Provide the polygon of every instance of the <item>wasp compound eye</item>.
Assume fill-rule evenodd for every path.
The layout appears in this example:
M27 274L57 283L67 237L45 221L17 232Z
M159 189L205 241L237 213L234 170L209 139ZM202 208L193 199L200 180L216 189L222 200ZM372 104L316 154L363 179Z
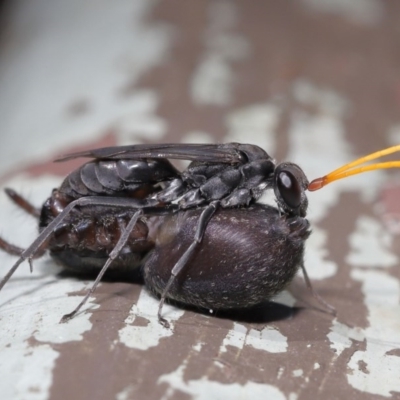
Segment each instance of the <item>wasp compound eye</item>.
M305 217L308 204L307 198L305 194L305 191L308 186L308 181L304 173L298 165L289 162L285 162L278 165L275 170L274 177L274 190L279 207L287 214Z
M278 174L277 181L277 186L283 201L292 209L295 209L299 207L301 202L301 189L299 184L293 174L288 171L282 171Z

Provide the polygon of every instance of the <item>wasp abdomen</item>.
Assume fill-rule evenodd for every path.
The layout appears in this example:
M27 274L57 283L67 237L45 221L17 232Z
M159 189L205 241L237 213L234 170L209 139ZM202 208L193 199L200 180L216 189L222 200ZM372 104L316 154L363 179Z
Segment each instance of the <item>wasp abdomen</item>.
M63 193L75 199L84 196L112 195L127 196L138 198L144 198L155 191L159 190L154 187L155 184L162 181L168 181L180 175L168 160L161 159L123 160L97 160L89 162L74 171L66 177L59 190Z

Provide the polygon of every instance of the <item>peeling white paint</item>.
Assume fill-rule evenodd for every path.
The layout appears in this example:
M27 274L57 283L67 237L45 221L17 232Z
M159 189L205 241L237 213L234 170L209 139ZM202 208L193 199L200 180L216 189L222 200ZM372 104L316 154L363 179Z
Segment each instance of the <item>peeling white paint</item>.
M221 57L217 55L207 55L198 66L194 76L191 89L192 93L193 101L198 104L204 104L220 105L220 106L229 104L232 100L232 87L234 78L231 66Z
M390 397L390 391L399 391L400 358L386 353L391 350L400 348L400 331L399 282L385 271L357 269L352 272L352 278L361 281L369 314L370 327L366 329L355 327L349 327L334 320L328 336L332 350L339 356L346 348L351 348L353 340L367 342L367 350L354 353L348 365L349 369L348 380L352 386L362 391ZM303 111L298 111L293 114L289 135L290 144L287 159L299 163L309 178L320 176L356 158L346 143L343 119L348 110L348 104L331 95L328 102L326 95L303 81L294 88L294 96L300 104L313 106L318 111L312 115ZM398 264L398 256L391 251L392 239L379 222L370 217L362 216L357 222L357 226L350 238L351 249L346 261L353 266L368 268L388 268ZM341 193L353 191L361 194L362 200L369 203L374 199L385 174L384 170L335 182L319 192L309 194L309 216L312 221L319 221L327 215L329 208L336 204ZM315 229L308 243L306 261L307 268L312 276L314 266L321 268L327 255L322 250L326 236L323 232L317 233L317 238L313 240ZM324 102L321 107L319 101Z
M224 139L225 142L239 142L252 144L256 144L262 148L273 158L276 148L276 131L280 118L282 112L278 106L272 103L255 104L232 111L226 116L226 124L228 132Z
M391 351L400 349L400 281L389 274L388 268L398 265L398 256L391 251L392 239L379 222L368 216L361 216L357 221L356 228L350 237L350 251L347 257L349 264L355 267L351 273L352 278L362 283L362 291L365 297L364 301L368 311L369 327L361 330L363 338L366 342L366 350L355 352L348 363L349 372L347 376L349 384L359 390L382 396L391 397L391 391L400 391L400 356L387 354Z
M222 369L225 367L225 364L217 360L214 360L213 364L219 368Z
M241 349L244 347L245 339L246 341L247 328L243 325L235 322L233 326L233 329L229 330L227 334L222 343L220 350L222 352L226 352L227 350L227 346L232 346Z
M350 327L337 321L337 319L335 318L331 327L330 328L330 332L327 336L330 341L330 348L335 351L337 357L344 351L344 350L352 345L352 340L361 341L365 339L365 335L362 329L357 327Z
M346 141L344 119L350 110L351 104L336 92L325 88L321 88L304 79L299 79L293 84L292 91L294 98L301 106L291 114L291 122L288 133L289 145L288 153L285 159L299 164L310 181L314 178L321 176L356 158ZM325 279L336 274L338 267L334 261L329 259L326 245L328 241L329 233L319 228L316 224L328 215L330 208L338 204L341 193L353 191L359 193L364 201L370 201L376 196L376 192L381 183L384 172L376 170L376 172L338 181L320 191L308 194L309 203L308 212L308 217L312 224L313 232L307 242L305 257L305 266L311 279ZM312 107L314 113L303 111L303 107ZM337 345L342 348L344 343Z
M277 353L286 352L288 345L287 338L275 328L271 327L266 327L261 330L252 329L248 330L244 325L235 322L233 329L228 332L222 343L220 350L222 352L227 352L227 346L231 346L242 349L247 345L259 350L266 351L272 353Z
M267 351L271 353L281 353L287 351L288 345L287 337L280 333L276 328L270 327L266 327L260 331L252 329L248 332L248 336L246 338L246 344L255 348L261 350Z
M358 351L354 353L348 364L350 371L347 376L348 381L351 385L359 390L388 397L392 396L391 391L400 392L400 356L387 354L392 350L400 350L400 282L385 271L355 269L352 273L352 278L361 282L368 313L369 327L365 329L366 351Z
M144 140L160 140L165 134L167 130L167 126L166 121L157 115L157 111L159 103L159 96L155 91L145 90L135 90L129 97L129 101L124 102L114 107L114 112L115 120L110 121L110 126L115 132L117 139L118 145L128 145L137 144Z
M314 280L322 280L335 275L337 271L337 264L333 261L327 259L328 255L327 246L327 232L314 225L312 228L312 234L307 241L307 244L305 250L305 267L310 278ZM303 271L298 271L301 276Z
M89 300L81 313L64 325L59 323L62 316L72 311L84 297L82 296L67 296L68 293L84 290L90 286L83 282L65 278L59 279L55 276L47 276L40 273L41 263L36 267L39 271L23 278L21 274L7 284L1 293L2 305L2 314L0 318L3 329L6 333L0 341L5 345L9 341L27 340L32 337L41 342L54 343L62 343L73 341L82 340L83 334L91 329L92 324L89 320L92 310L98 307Z
M319 111L314 115L301 110L294 111L291 116L291 122L288 133L289 143L289 151L285 159L299 164L304 171L309 180L322 176L346 163L356 159L360 155L353 154L345 138L345 131L344 118L350 107L341 97L334 92L317 90L312 84L302 80L300 86L306 86L311 94L296 95L301 98L301 104L313 106L319 105ZM318 222L326 216L330 208L337 204L341 193L346 192L359 192L363 201L369 202L376 197L378 189L382 183L385 172L381 170L336 181L322 190L308 195L309 201L308 218L313 222ZM299 90L297 82L293 87L294 93ZM307 90L302 88L299 92Z
M389 128L387 133L386 136L390 145L392 146L400 144L400 124L396 124Z
M398 257L391 249L393 238L378 220L366 215L360 215L357 220L355 231L351 233L349 238L350 248L351 248L349 253L346 257L346 261L353 266L362 267L387 268L398 264Z
M313 116L301 111L293 113L291 125L289 131L290 147L286 159L299 164L310 180L323 175L356 158L350 151L345 139L343 121L334 117L321 115ZM365 200L369 200L376 195L376 191L382 181L383 171L375 171L372 173L359 175L355 177L339 180L327 186L322 190L309 194L309 216L312 221L319 221L327 214L328 210L338 202L341 192L359 191Z
M237 9L234 3L227 1L220 1L218 2L211 2L209 8L209 15L204 39L205 51L191 79L190 90L192 99L194 103L202 105L213 105L222 106L230 104L233 99L233 94L235 78L232 63L238 60L243 60L248 56L249 50L249 46L244 37L232 32L237 22Z
M158 138L166 131L165 122L156 115L158 97L153 91L134 89L138 78L161 60L170 47L172 41L171 30L165 25L144 21L156 2L152 0L141 0L110 6L107 1L83 4L75 0L67 2L38 0L33 4L25 1L14 9L13 20L8 21L9 45L3 46L0 67L0 129L1 133L0 168L4 173L9 169L26 165L26 152L21 151L21 142L29 152L29 162L48 160L49 156L66 151L64 147L92 142L108 129L118 134L121 142L132 141L132 134ZM59 352L51 347L51 343L62 343L79 340L91 329L90 316L95 305L89 300L82 312L66 324L58 323L63 314L71 312L81 300L82 296L66 296L71 292L77 292L87 287L86 282L56 277L60 269L45 258L34 262L34 271L30 275L28 263L23 263L0 293L1 320L0 353L0 399L47 399L53 376L53 369ZM0 190L0 236L24 248L37 236L37 222L12 204ZM39 207L49 196L53 188L59 186L61 179L48 176L35 178L19 175L4 184L19 192ZM3 274L15 262L15 257L0 253ZM70 110L76 104L83 104L83 111L75 114ZM91 23L87 30L88 19Z
M354 23L365 25L375 25L381 22L385 15L385 8L383 2L376 0L350 0L352 1L344 0L302 0L303 3L315 12L338 15Z
M144 350L157 346L162 338L165 338L173 335L173 328L175 323L184 313L184 311L175 307L165 304L163 307L163 317L167 319L170 324L170 329L165 328L159 323L157 315L158 312L159 300L149 294L144 287L141 291L137 304L133 305L130 311L129 315L125 321L126 326L119 331L119 339L121 343L128 347ZM147 324L143 327L143 321L140 321L140 325L135 325L135 321L139 317L146 320Z
M9 372L5 375L2 372L2 378L0 384L0 391L2 399L17 399L40 400L48 398L49 392L52 382L52 371L59 353L47 345L39 345L32 347L26 346L25 349L19 347L18 351L12 347L2 352L0 363L0 370L4 371L9 368Z
M133 398L134 389L134 385L130 385L128 386L118 393L116 395L116 400L129 400Z
M191 131L189 132L183 136L182 141L184 143L202 143L209 144L214 143L215 139L216 138L212 135L206 132L202 131Z
M168 374L163 375L158 379L158 384L167 383L170 387L162 398L162 400L168 400L174 398L175 391L179 391L189 395L196 400L207 400L211 398L215 400L224 400L229 398L231 400L254 399L267 399L282 400L286 399L285 395L276 387L268 384L257 383L249 381L242 385L236 383L232 384L225 384L220 382L212 381L205 377L195 380L190 380L184 379L184 373L187 366L183 364L176 370Z
M399 144L400 144L400 124L397 124L390 127L387 132L386 135L388 141L391 146L395 146Z
M330 346L338 355L343 352L343 350L350 347L352 343L350 339L348 337L341 335L334 331L333 331L327 335L331 342Z
M205 343L203 342L199 342L192 347L193 349L194 350L198 352L200 352Z
M339 118L342 118L348 114L350 106L349 102L333 90L316 86L307 80L305 79L297 79L292 86L292 92L295 99L301 104L307 107L312 107L318 110L318 113L322 115L326 115Z
M61 270L53 262L44 258L34 261L33 274L30 273L28 263L23 263L0 293L0 302L1 310L0 319L2 330L0 337L0 371L2 378L0 382L0 398L12 398L37 399L47 398L52 379L52 372L59 353L50 347L48 343L65 343L71 341L82 340L84 333L91 329L92 325L89 320L93 308L97 307L89 299L84 311L66 324L58 324L61 317L74 309L83 296L68 296L68 293L81 291L88 286L85 282L66 278L58 279L56 275ZM0 210L1 234L13 243L25 247L33 241L37 235L37 222L15 207L2 191L0 191ZM49 176L33 179L24 175L19 175L6 183L8 187L20 189L33 204L41 204L51 194L51 189L59 184L59 179ZM0 252L0 263L4 268L4 273L12 266L16 258ZM33 338L42 343L33 344L28 341ZM28 186L30 195L26 191Z
M286 290L283 291L271 299L273 302L285 305L289 307L293 307L295 304L297 300L293 297L291 293Z
M157 137L165 130L164 122L151 115L147 110L144 116L137 115L140 107L148 107L149 91L134 91L134 85L141 75L160 62L171 47L173 36L171 29L165 24L146 21L147 16L157 2L153 0L122 1L112 6L105 0L83 4L77 0L66 1L59 0L50 2L39 0L34 3L26 2L15 9L14 20L8 22L11 36L7 46L3 46L0 67L0 108L1 112L0 125L1 138L0 155L1 164L6 170L19 162L25 162L26 153L20 151L20 142L29 147L30 160L40 160L52 153L62 153L65 146L93 141L102 132L109 129L126 131L133 127L134 134L143 128L148 136ZM85 111L77 115L69 114L68 110L75 102L84 102ZM130 94L122 95L129 84Z
M301 377L303 374L303 370L301 369L297 369L292 371L292 376L295 377Z

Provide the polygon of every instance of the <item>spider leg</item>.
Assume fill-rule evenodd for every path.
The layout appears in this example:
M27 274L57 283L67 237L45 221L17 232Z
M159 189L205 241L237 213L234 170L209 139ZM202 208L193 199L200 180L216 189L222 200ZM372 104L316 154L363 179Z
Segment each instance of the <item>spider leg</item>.
M18 206L24 210L29 214L37 218L41 217L40 216L41 210L38 208L34 206L27 200L12 189L6 187L5 192L12 201Z
M331 315L336 315L336 310L333 306L328 303L314 290L306 270L303 261L300 266L302 270L306 284L311 293L328 311Z

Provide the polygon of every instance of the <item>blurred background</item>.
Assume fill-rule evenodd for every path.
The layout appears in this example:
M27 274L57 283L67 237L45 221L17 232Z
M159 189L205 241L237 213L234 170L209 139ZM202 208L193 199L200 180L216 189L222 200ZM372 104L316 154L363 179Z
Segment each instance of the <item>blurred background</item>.
M400 3L387 0L300 0L296 1L192 0L45 1L0 1L0 185L13 187L39 206L66 175L83 161L52 164L57 155L104 146L160 142L241 142L258 144L277 160L297 161L311 180L357 157L400 142ZM338 310L338 318L313 311L298 300L300 296L312 302L302 282L285 294L280 304L294 312L282 319L281 308L267 308L263 317L251 320L220 319L187 311L179 315L172 336L157 326L151 298L139 286L124 282L106 282L100 287L92 309L77 322L60 328L57 320L75 304L89 283L71 278L56 279L58 270L50 260L36 263L35 280L24 270L0 295L3 355L0 366L3 376L0 389L3 398L78 398L159 399L217 398L217 392L229 398L268 398L309 399L319 392L321 398L398 398L400 391L400 285L398 223L400 218L398 173L376 172L339 182L309 196L313 234L307 246L306 264L317 291ZM0 195L0 233L18 244L27 246L35 235L36 225ZM159 338L151 345L137 343L149 336ZM11 266L13 258L4 255L0 265Z

